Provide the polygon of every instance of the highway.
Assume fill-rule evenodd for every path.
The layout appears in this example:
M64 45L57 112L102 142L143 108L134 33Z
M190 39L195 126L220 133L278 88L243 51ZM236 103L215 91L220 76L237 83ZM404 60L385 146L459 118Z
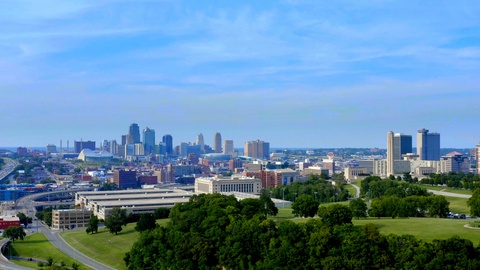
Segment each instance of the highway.
M23 197L17 201L16 210L26 213L28 216L32 217L33 223L29 225L29 234L38 232L39 233L44 233L47 239L57 248L68 256L89 267L100 270L113 270L113 269L86 256L82 253L79 252L72 247L61 238L59 234L60 231L52 231L43 223L36 220L34 207L36 204L35 199L50 194L61 193L67 191L52 191L54 192L39 193ZM4 258L0 258L0 269L16 269L21 270L28 269L30 268L21 267L11 263ZM81 189L72 191L74 192L88 190L92 189Z
M1 171L0 169L0 181L1 181L13 172L16 167L17 167L18 163L18 162L9 158L2 157L5 162L4 166L3 167Z

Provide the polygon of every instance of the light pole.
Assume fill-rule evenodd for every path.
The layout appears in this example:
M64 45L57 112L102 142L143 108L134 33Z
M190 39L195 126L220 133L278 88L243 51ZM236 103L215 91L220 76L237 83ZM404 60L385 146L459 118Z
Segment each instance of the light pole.
M285 201L285 187L283 187L282 191L283 189L283 197L282 208L283 208L286 206L284 205Z

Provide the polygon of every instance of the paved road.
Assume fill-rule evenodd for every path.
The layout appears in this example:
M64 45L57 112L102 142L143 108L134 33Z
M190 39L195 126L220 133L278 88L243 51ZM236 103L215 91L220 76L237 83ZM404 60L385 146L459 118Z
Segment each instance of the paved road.
M472 196L470 195L464 194L460 194L448 192L433 190L427 190L427 191L437 195L441 195L449 197L467 198L469 198Z
M359 198L360 196L360 187L358 187L358 186L354 184L349 184L352 186L356 189L356 196L355 194L354 198Z
M0 253L0 269L11 270L30 270L34 268L29 268L14 264L15 263L12 263ZM0 247L3 247L8 241L8 239L1 239L0 242Z
M52 231L44 224L40 222L34 221L29 229L30 231L44 233L46 237L51 243L68 256L76 260L85 265L98 270L113 270L113 269L88 257L81 253L76 250L64 241L59 235L59 231ZM31 199L42 195L40 194L34 194L22 198L17 201L17 209L24 211L35 220L36 219L34 215L35 212L34 207L35 203Z

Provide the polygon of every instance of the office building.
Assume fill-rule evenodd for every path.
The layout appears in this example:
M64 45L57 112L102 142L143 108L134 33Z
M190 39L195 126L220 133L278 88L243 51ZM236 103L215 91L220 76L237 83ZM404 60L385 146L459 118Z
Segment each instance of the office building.
M82 141L74 141L74 149L75 153L79 153L84 149L89 149L93 151L95 150L95 141L84 141L80 140Z
M132 124L131 124L129 128L129 132L127 138L127 143L132 144L141 143L140 136L140 132L138 124L134 123Z
M234 147L233 140L225 140L224 143L223 152L224 154L233 155L234 151Z
M147 127L144 129L143 130L143 140L144 150L144 154L147 155L154 153L155 149L155 132L154 130Z
M15 226L20 227L20 221L19 217L13 216L0 216L0 230L4 230L8 228L8 227Z
M165 150L167 155L172 155L173 153L173 137L171 135L167 134L162 137L162 141L165 145Z
M393 156L394 160L403 160L402 156L408 153L412 153L412 136L410 135L405 135L400 133L396 133L394 134L393 151Z
M458 173L461 172L465 173L469 173L470 169L470 163L469 159L458 152L451 152L446 155L441 157L442 168L443 172L447 173L450 172L454 172Z
M440 160L440 133L429 133L429 130L423 129L419 130L417 134L417 152L420 160Z
M221 134L217 132L217 133L214 134L214 152L217 153L222 153L222 141Z
M115 170L113 176L113 181L117 186L119 189L123 189L136 188L138 187L136 172L137 171L130 170L132 171L120 170Z
M476 147L476 164L477 166L476 165L477 174L480 175L480 142Z
M205 146L204 142L204 138L202 133L198 134L197 137L196 144L199 145L200 145L200 150L202 154L203 154L205 150L204 146Z
M246 142L244 148L244 155L253 158L264 159L268 159L269 157L269 148L270 144L267 142L266 142L258 140L254 141Z
M79 228L88 227L88 223L93 213L93 211L85 209L63 209L59 210L52 210L52 228L56 230L61 230Z
M48 144L46 148L46 155L48 156L52 154L53 153L57 153L57 151L56 146L52 144Z
M117 155L118 153L118 145L116 140L111 140L110 143L110 147L109 145L110 151L110 153L114 155Z

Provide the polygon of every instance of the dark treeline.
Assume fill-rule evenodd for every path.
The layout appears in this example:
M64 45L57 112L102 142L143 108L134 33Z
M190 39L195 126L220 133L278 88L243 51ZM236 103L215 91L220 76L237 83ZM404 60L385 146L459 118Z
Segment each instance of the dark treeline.
M188 203L175 205L171 210L170 221L166 226L143 232L138 240L124 259L129 269L321 269L480 269L480 249L473 246L471 241L455 237L445 240L437 240L426 242L409 235L381 235L376 225L370 224L361 227L352 225L348 207L339 205L331 205L322 209L321 219L310 219L304 224L298 224L288 220L276 223L251 206L258 205L257 199L246 199L239 202L234 197L215 194L192 196ZM338 220L337 216L350 217Z
M284 199L293 202L299 196L303 194L307 194L313 196L316 201L323 202L327 202L344 201L348 199L349 195L348 190L343 187L343 182L336 186L331 184L333 183L327 180L327 176L324 175L320 176L311 174L307 180L303 182L299 181L295 181L290 185L285 185L275 188L269 188L268 192L271 192L272 197L280 199Z
M425 178L419 181L421 184L430 185L445 185L452 188L462 188L466 189L473 190L480 187L480 176L472 173L468 173L466 174L462 172L451 172L447 174L430 174L428 178Z
M372 200L368 214L372 217L434 217L447 217L449 210L449 202L442 196L433 195L424 188L404 182L388 179L382 179L376 176L370 176L363 180L361 186L361 193Z

